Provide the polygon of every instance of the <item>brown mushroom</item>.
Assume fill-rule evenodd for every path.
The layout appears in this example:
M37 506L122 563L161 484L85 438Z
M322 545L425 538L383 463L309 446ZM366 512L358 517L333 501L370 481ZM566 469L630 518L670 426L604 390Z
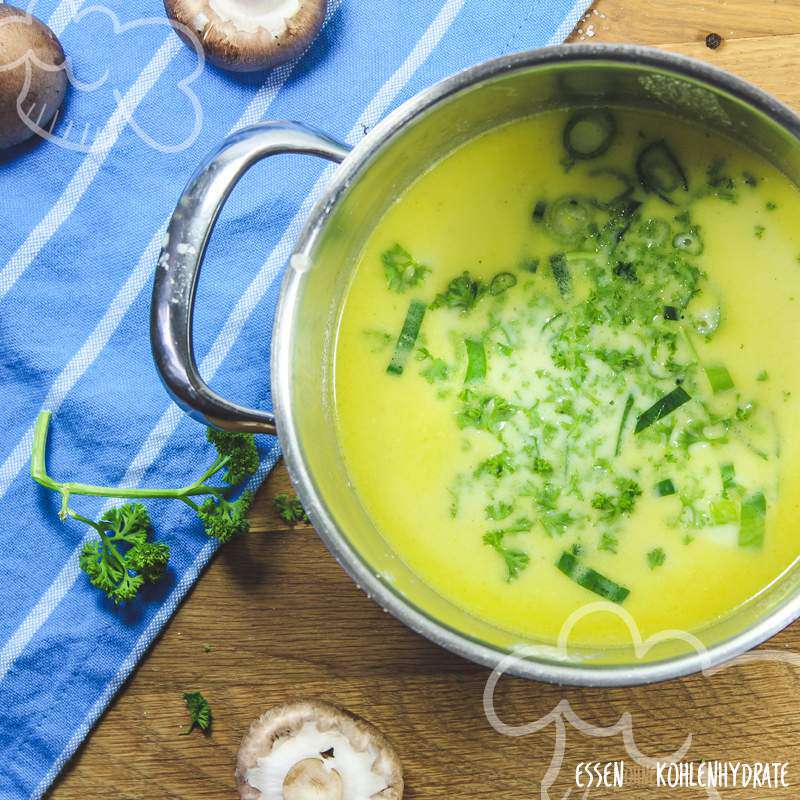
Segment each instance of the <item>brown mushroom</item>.
M55 34L41 21L22 10L6 4L0 4L0 148L4 149L21 143L48 126L63 102L67 86L67 76L64 67L64 52Z
M173 22L178 33L190 46L194 46L185 29L196 32L208 60L225 69L244 72L255 71L271 68L290 60L304 51L322 27L326 12L327 0L164 0L165 11Z
M291 702L273 707L253 723L241 744L237 760L236 777L241 800L401 800L404 790L402 767L393 747L378 729L362 718L326 702L313 700Z

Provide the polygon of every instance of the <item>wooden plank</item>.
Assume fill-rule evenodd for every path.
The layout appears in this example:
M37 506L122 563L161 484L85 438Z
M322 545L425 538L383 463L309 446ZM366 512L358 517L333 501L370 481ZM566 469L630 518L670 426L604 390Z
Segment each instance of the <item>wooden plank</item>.
M83 800L88 797L197 799L233 796L233 767L239 740L251 720L266 707L292 696L321 696L367 716L393 739L405 763L409 798L488 798L506 800L537 796L553 752L554 727L518 739L501 736L487 722L481 701L488 672L437 648L384 613L352 584L307 525L291 529L275 513L271 498L291 487L282 464L271 475L254 503L252 534L224 548L56 785L51 797L61 800ZM611 725L629 711L640 750L653 756L678 747L689 732L694 736L688 758L793 760L796 750L796 731L800 725L800 672L784 664L767 663L635 689L607 690L563 688L504 678L495 696L499 715L516 725L544 715L565 700L578 716L596 725ZM746 77L799 108L800 6L795 0L705 0L601 0L573 38L653 44L707 60ZM624 758L621 737L593 738L568 728L568 749L562 773L550 796L559 797L571 786L577 760ZM207 694L216 713L212 736L179 736L185 720L181 692L198 689ZM613 791L619 798L674 798L675 791L652 788L652 775L641 775L645 791L633 775L624 789ZM800 626L794 625L771 641L768 647L783 651L800 649ZM702 40L713 29L727 39L719 50L708 50ZM723 796L751 800L752 791L738 789ZM705 797L705 791L684 790L681 798ZM800 780L796 764L788 776L793 785Z
M652 0L604 0L596 4L577 27L573 38L578 41L598 40L650 45L661 45L672 42L703 43L707 33L716 32L726 41L752 37L777 36L800 33L800 8L796 0Z

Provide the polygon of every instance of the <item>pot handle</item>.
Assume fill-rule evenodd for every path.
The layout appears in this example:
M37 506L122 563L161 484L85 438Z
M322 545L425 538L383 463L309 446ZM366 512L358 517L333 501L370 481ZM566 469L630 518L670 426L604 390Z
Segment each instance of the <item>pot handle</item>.
M271 121L250 126L228 137L217 151L203 163L188 183L171 218L156 270L151 304L150 331L152 354L160 377L172 399L190 416L205 424L231 431L276 434L275 419L271 412L247 408L227 400L211 390L199 374L195 359L192 337L192 327L196 285L207 244L221 209L237 182L252 165L269 156L288 153L314 155L340 163L349 152L349 148L319 132L295 122Z

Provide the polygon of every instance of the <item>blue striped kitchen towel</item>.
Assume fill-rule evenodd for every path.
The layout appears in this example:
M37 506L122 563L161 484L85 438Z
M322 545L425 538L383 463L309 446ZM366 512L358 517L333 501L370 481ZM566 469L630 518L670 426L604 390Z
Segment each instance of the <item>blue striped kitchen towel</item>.
M267 117L300 119L354 145L378 119L423 88L453 72L493 56L563 41L588 6L590 0L331 0L325 26L310 50L293 63L259 76L234 76L200 63L165 22L161 0L107 0L107 7L80 0L33 0L27 8L56 30L70 59L72 84L63 114L48 139L0 162L0 404L3 409L0 445L0 798L40 797L82 741L216 550L193 514L179 503L150 504L157 536L173 549L168 575L125 607L116 607L88 584L77 563L86 529L76 522L58 522L56 497L31 482L28 472L34 420L40 409L53 410L49 472L70 479L103 484L184 485L211 453L199 427L171 405L154 371L149 352L148 313L151 279L169 214L193 169L228 133ZM270 330L284 262L303 222L301 205L323 189L322 163L309 158L273 159L248 175L228 203L212 240L199 292L195 342L203 373L217 390L248 405L270 407L267 367ZM275 439L260 437L262 462L255 486L280 455ZM75 498L74 506L89 517L102 513L104 498Z

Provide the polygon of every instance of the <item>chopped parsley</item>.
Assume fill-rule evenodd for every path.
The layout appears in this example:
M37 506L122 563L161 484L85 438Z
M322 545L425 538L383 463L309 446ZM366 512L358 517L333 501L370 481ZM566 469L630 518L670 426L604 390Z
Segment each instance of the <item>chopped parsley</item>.
M273 502L278 515L286 522L290 524L296 524L302 522L309 522L309 519L298 497L295 494L281 493L276 495Z
M208 700L199 692L184 692L183 697L186 703L189 716L189 722L188 726L182 735L188 735L196 727L205 733L209 731L212 719L211 709Z
M664 551L661 547L656 547L648 552L646 557L649 568L652 570L663 565L666 559L666 555Z
M401 293L413 287L419 286L430 272L429 268L416 261L409 252L399 244L395 244L393 247L383 253L381 257L385 276L389 290Z

